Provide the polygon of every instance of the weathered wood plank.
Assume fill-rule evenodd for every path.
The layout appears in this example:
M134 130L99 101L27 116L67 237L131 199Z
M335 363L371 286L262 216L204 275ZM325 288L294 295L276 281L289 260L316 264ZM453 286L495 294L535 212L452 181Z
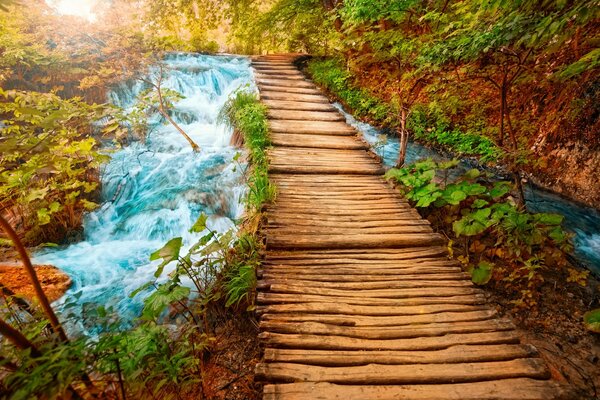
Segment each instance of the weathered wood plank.
M404 316L370 316L315 314L263 314L260 320L269 321L312 322L327 323L325 324L354 327L377 327L411 325L417 325L426 323L476 321L484 320L492 318L497 314L495 310L485 310L450 312L444 312L431 314L427 314ZM477 299L477 296L461 296L465 299ZM484 299L479 297L479 304L483 303ZM462 298L456 295L456 297L447 299ZM412 302L414 299L405 299ZM415 299L420 301L426 299ZM361 299L367 301L371 299Z
M307 294L342 297L353 297L386 298L394 299L420 297L438 297L457 296L484 293L480 290L473 287L451 288L437 288L433 290L430 288L389 289L364 289L360 290L338 289L309 287L298 285L276 283L272 283L268 285L270 292L293 294ZM281 311L284 312L293 312L293 310ZM306 312L312 312L311 310L305 309Z
M264 344L270 347L314 350L395 350L412 351L437 350L459 345L519 344L519 336L513 331L499 331L495 332L460 334L450 334L439 337L427 337L408 339L378 340L343 337L327 335L282 334L267 332L260 333L259 337Z
M299 383L272 385L265 385L263 400L367 400L465 400L564 400L575 399L574 395L567 389L556 383L525 378L509 379L470 383L427 385L364 386L348 385L338 385L324 382L314 383Z
M390 316L413 315L419 315L429 313L469 311L481 310L481 307L472 305L454 304L430 304L415 306L371 306L355 305L340 303L298 303L294 304L276 304L258 307L258 313L311 313L334 314L377 316ZM465 294L460 292L456 294Z
M330 104L328 98L322 95L300 94L287 93L283 92L267 90L262 90L260 93L261 99L272 100L277 100L296 101L300 102L321 103Z
M268 123L271 132L282 133L307 134L317 134L339 136L356 136L358 131L342 122L314 121L304 121L279 119L277 120L269 120Z
M266 99L262 101L266 105L272 110L284 110L307 111L319 111L336 112L337 110L332 106L328 103L318 102L306 102L287 100L270 100Z
M491 345L485 346L463 345L453 346L445 349L430 351L341 351L315 350L307 351L303 350L267 348L263 357L264 362L288 363L295 363L309 365L330 366L371 365L375 359L379 365L426 364L448 364L499 361L506 361L520 358L537 357L538 353L534 346L528 345L512 345Z
M343 121L344 117L340 114L336 112L326 111L305 111L283 110L277 110L269 109L267 113L268 118L274 119L287 120L297 120L302 121L306 120L315 121Z
M267 238L267 248L279 249L284 248L307 249L325 248L329 249L350 248L364 247L373 248L381 247L385 248L419 246L427 246L441 244L445 241L441 235L432 233L430 234L415 234L393 235L382 234L360 235L281 235Z

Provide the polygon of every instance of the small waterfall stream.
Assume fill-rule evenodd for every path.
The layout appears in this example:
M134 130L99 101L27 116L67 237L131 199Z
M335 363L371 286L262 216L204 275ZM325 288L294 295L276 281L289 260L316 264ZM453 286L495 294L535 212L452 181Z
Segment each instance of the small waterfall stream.
M596 275L600 277L600 211L590 207L586 207L557 195L528 184L525 190L525 195L528 209L533 212L556 213L565 216L564 227L575 234L573 241L575 249L574 257ZM376 128L366 123L358 121L345 111L340 104L336 102L335 106L345 115L347 123L358 129L366 140L383 159L386 166L394 166L399 152L399 143L396 137L386 135ZM437 160L445 159L443 155L433 150L410 141L407 151L407 163L412 163L420 159L431 157ZM464 171L471 168L463 162L458 168Z
M233 160L236 150L229 145L232 131L217 123L218 113L230 94L240 87L253 83L248 60L244 58L187 54L171 54L166 59L164 87L176 90L185 96L176 106L172 116L203 150L199 153L193 153L190 146L171 124L155 124L145 144L137 142L109 154L111 159L102 172L102 184L101 207L84 217L85 240L63 248L49 249L35 254L35 262L55 265L69 274L74 283L66 298L78 292L80 304L90 303L113 307L124 319L133 318L140 306L140 300L127 297L132 291L152 278L156 266L149 261L149 255L171 238L179 236L190 246L199 235L187 232L202 211L209 215L209 226L216 231L224 231L234 226L235 219L240 217L244 208L242 201L246 188L239 171ZM141 82L136 81L122 84L110 94L110 102L126 109L133 105L137 94L144 88Z

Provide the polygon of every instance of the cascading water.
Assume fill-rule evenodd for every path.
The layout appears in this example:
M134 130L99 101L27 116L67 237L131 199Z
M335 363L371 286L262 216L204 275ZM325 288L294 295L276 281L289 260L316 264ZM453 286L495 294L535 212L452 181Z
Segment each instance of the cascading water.
M600 212L593 208L583 206L533 186L529 185L524 191L528 209L533 212L556 213L565 216L564 225L567 230L575 234L573 241L575 249L574 254L575 258L598 276L600 276ZM358 121L345 111L340 103L333 104L344 114L347 122L361 132L366 141L371 144L378 155L382 157L386 166L394 166L399 152L399 142L396 137L384 134L376 128L366 123ZM445 158L442 154L413 142L409 142L406 157L407 164L425 158L431 158L437 160L444 160ZM461 163L458 167L458 174L471 168L465 163Z
M78 304L92 303L112 306L125 319L134 317L139 309L141 300L128 298L131 292L152 278L155 268L148 256L173 237L182 236L186 244L191 245L199 235L187 232L202 211L210 216L208 225L214 230L224 231L234 226L234 220L240 217L244 208L241 202L245 192L245 185L233 159L237 151L229 145L232 131L217 123L218 113L230 95L237 89L253 83L249 62L246 58L184 54L172 54L167 57L163 87L173 89L186 97L175 105L174 119L202 149L200 153L193 153L189 144L172 125L155 125L145 144L135 143L113 153L102 174L102 203L99 209L87 215L84 222L85 241L62 248L46 250L35 255L35 262L55 265L70 275L74 283L68 294L79 292ZM110 102L126 109L134 105L137 94L145 87L140 81L121 85L110 94Z

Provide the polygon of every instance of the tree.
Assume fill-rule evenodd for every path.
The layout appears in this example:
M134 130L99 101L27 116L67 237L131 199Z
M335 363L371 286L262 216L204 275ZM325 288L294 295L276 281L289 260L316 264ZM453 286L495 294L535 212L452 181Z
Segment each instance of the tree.
M200 148L193 140L174 120L169 113L174 107L174 102L180 100L184 97L175 90L162 88L162 84L164 77L164 68L163 64L159 63L157 73L152 77L147 79L145 78L140 79L151 87L140 93L137 99L138 103L136 107L146 115L156 111L170 123L186 140L191 145L193 152L199 152Z

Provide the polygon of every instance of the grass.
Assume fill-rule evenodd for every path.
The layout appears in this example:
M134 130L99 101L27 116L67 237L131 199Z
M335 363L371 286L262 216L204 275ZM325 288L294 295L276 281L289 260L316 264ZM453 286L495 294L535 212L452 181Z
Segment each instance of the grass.
M260 103L255 94L248 91L243 90L237 92L224 106L220 114L219 119L242 135L246 147L250 153L251 172L248 181L249 188L247 198L247 205L249 214L259 214L264 204L272 202L276 194L275 188L270 182L268 176L268 162L265 150L271 145L268 132L266 107Z
M308 71L314 81L326 89L335 96L360 119L369 121L379 126L397 128L399 124L399 111L397 106L379 99L364 88L358 87L352 73L345 68L340 60L334 59L314 59L308 62ZM408 127L416 140L435 147L440 147L459 156L477 156L483 163L499 161L503 156L503 152L489 137L473 132L464 132L459 129L440 122L433 112L429 112L423 103L415 106L408 121Z

